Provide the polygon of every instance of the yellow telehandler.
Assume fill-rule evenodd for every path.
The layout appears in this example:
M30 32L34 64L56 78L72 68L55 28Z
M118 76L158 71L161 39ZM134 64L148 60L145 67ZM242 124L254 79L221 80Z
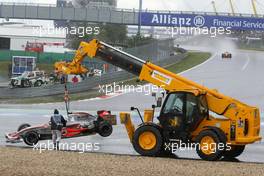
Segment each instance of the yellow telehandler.
M121 122L125 124L129 138L135 150L140 154L146 156L157 156L171 154L171 146L176 142L182 144L196 144L190 146L195 147L198 154L203 160L217 160L223 157L233 158L239 156L243 151L246 145L261 140L260 131L260 116L259 109L248 105L216 91L217 90L210 89L169 71L148 61L143 60L113 47L101 41L95 39L88 42L81 42L80 46L72 63L59 62L55 64L56 71L66 74L81 74L82 69L81 62L86 56L93 58L97 58L121 68L137 76L139 80L148 82L163 88L166 92L166 97L162 104L162 98L158 97L157 105L152 106L153 109L148 109L144 111L144 118L139 114L142 120L142 122L136 129L130 117L130 113L122 112L120 114ZM154 111L155 107L161 107L160 113L157 118L159 123L153 123ZM139 110L136 108L131 106L131 110ZM216 116L211 115L216 114Z

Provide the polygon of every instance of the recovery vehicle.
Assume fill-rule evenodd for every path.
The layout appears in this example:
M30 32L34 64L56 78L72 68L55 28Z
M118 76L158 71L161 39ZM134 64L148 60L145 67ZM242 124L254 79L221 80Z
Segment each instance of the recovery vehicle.
M26 71L21 75L16 77L12 77L10 81L10 88L21 87L30 87L34 86L35 87L39 87L44 84L48 84L49 80L50 79L45 76L45 72L43 71Z
M81 42L80 46L72 63L59 62L55 64L56 71L66 74L82 74L81 62L86 56L103 60L108 63L112 64L138 76L139 80L148 82L161 87L166 90L166 97L163 103L161 97L158 98L157 105L152 106L153 109L148 110L144 110L144 118L140 116L143 122L135 128L130 117L130 113L124 112L120 113L121 122L124 123L130 140L135 150L140 154L146 156L158 156L164 154L168 154L166 144L172 141L180 141L186 144L194 143L197 152L200 157L205 160L217 160L223 157L233 158L239 156L243 151L246 145L261 140L260 131L260 113L258 108L250 106L233 98L220 93L216 90L205 87L150 62L141 59L113 47L101 41L95 39L88 42ZM157 118L159 123L153 122L154 112L155 107L161 107L160 113ZM139 109L132 107L130 110Z

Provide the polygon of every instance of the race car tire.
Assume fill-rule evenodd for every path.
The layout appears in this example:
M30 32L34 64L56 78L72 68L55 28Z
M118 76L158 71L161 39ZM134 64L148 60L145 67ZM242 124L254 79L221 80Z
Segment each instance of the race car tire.
M21 124L18 128L17 131L21 131L23 129L30 127L30 125L26 123L23 123L25 124Z
M112 126L109 122L104 120L104 121L99 122L98 129L98 134L103 137L107 137L111 135L113 130Z
M26 132L23 137L23 139L26 144L30 146L36 145L38 143L39 139L39 134L37 132L33 131L28 131L30 132Z

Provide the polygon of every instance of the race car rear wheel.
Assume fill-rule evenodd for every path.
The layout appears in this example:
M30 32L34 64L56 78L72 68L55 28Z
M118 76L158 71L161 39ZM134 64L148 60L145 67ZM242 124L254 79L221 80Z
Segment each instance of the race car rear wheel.
M17 131L21 131L23 129L30 127L30 125L26 123L25 124L21 124L18 128Z
M98 128L98 132L100 136L105 137L107 137L111 135L113 130L112 126L109 122L104 120L104 121L99 122Z
M38 143L39 139L39 136L37 132L33 131L28 131L30 132L26 132L23 137L23 138L24 141L27 145L32 146Z

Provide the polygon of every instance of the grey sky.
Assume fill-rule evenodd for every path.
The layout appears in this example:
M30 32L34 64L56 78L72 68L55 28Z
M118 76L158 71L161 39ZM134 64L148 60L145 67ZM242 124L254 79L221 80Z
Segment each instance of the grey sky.
M162 10L169 10L174 11L172 10L192 11L213 11L213 8L211 4L212 0L143 0L143 8L145 9ZM236 12L241 13L253 13L251 2L251 0L233 0L234 7ZM118 0L118 7L123 8L138 8L138 1L140 0ZM229 0L215 0L217 10L220 12L230 12ZM257 9L260 14L264 14L264 0L257 0Z

